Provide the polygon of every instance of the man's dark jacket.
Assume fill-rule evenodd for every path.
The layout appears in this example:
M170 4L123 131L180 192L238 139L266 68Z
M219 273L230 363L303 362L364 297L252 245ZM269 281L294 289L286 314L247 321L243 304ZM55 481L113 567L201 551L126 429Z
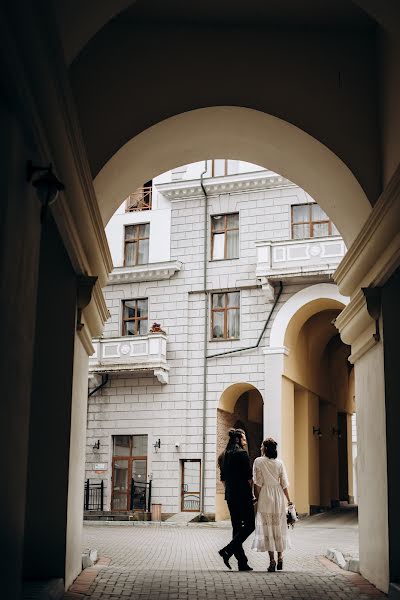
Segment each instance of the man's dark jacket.
M247 451L241 448L238 448L232 451L226 452L221 456L220 464L221 470L221 479L225 484L225 499L228 501L232 500L237 501L245 501L252 500L252 491L249 482L252 478L252 471L249 457Z

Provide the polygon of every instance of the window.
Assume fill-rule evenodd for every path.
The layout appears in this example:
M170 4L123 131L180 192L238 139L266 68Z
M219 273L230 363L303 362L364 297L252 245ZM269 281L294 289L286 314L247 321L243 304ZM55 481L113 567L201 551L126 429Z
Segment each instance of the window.
M312 204L292 205L292 239L298 239L320 237L335 235L340 235L336 227L332 222L327 215L319 205L314 203Z
M217 215L211 216L212 255L212 260L218 260L238 258L239 254L239 213L231 213L233 214Z
M124 260L125 266L134 266L148 263L149 255L149 243L150 223L125 226L125 237Z
M237 162L232 160L224 159L211 159L211 177L226 176L232 174L237 173Z
M145 509L145 499L144 488L147 478L147 435L117 435L113 437L113 457L112 461L113 465L112 480L112 510L130 510L134 508L138 508Z
M212 339L238 339L240 331L240 292L238 291L223 293L216 293L212 294L211 325Z
M127 300L123 301L123 329L122 334L123 336L136 335L146 335L148 332L148 299L135 299L133 300Z
M141 187L137 189L134 193L129 195L125 203L125 212L133 212L147 210L151 210L152 206L152 180L150 180Z

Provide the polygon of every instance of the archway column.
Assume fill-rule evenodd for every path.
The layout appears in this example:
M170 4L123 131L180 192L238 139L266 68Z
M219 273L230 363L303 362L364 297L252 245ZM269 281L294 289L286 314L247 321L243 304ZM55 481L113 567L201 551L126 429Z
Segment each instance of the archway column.
M288 354L288 349L284 346L280 347L268 347L264 348L263 352L265 356L265 391L264 414L263 422L264 424L264 436L272 436L280 445L282 438L282 408L284 364L285 358Z
M399 551L396 533L397 525L392 519L393 508L399 506L400 498L398 475L400 445L398 433L398 395L395 383L398 378L398 368L391 357L397 354L398 339L395 334L399 329L398 310L392 308L399 305L400 293L396 280L400 262L400 169L398 169L377 203L364 226L336 271L335 278L341 293L351 296L350 302L335 321L343 341L351 346L352 352L349 359L355 368L358 452L357 456L359 509L360 564L361 574L386 593L390 589L390 598L398 598L400 592Z

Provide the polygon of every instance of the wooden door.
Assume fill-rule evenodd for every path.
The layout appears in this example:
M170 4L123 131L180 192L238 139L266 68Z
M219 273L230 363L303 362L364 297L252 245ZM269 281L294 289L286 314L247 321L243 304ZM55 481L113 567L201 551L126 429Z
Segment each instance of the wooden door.
M186 460L182 460L181 467L181 510L185 512L199 512L200 508L200 492L201 470L201 460L192 460L188 459Z

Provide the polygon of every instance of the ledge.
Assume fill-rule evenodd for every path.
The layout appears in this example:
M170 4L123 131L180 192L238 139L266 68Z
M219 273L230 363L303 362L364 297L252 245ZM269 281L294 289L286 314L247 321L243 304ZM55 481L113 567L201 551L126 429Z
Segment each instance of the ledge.
M224 176L203 180L204 186L208 195L227 193L236 193L244 191L276 188L294 186L293 182L275 173L262 171L260 172ZM195 180L177 181L156 185L157 189L164 197L169 199L173 202L191 198L199 197L204 198L200 183L200 178Z
M163 384L168 384L168 377L169 367L166 360L166 352L167 338L166 333L151 333L146 336L132 336L113 338L102 338L93 340L94 353L89 360L89 374L98 373L98 374L107 373L121 374L134 373L138 374L151 372Z
M335 321L335 325L339 330L342 341L352 347L352 353L349 357L349 362L353 364L359 360L365 353L378 343L373 336L375 329L375 323L368 313L365 298L361 288L353 297L349 303L338 316Z
M169 279L177 272L181 270L182 265L181 261L175 260L177 261L169 261L153 263L149 263L145 265L140 265L129 267L120 267L114 268L109 277L108 284L131 283L139 281L143 281L164 280Z

